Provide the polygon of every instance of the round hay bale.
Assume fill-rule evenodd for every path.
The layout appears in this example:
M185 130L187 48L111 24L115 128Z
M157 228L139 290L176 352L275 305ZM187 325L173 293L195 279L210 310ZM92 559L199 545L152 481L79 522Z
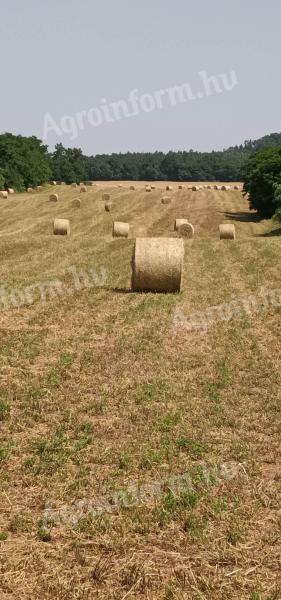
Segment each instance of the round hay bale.
M184 246L182 240L170 238L137 238L135 243L132 267L132 287L133 291L169 292L177 292L181 291L182 272L184 252Z
M57 182L56 181L52 181L51 184L52 186L56 186L57 184Z
M188 222L187 223L183 223L178 226L177 231L180 237L184 237L190 239L192 239L194 236L194 228L192 224Z
M129 223L115 221L113 224L112 236L115 237L123 237L127 238L129 234L129 227L130 229Z
M206 189L211 190L212 188L212 186L211 185L207 185L206 188Z
M229 191L231 189L230 186L224 185L222 185L220 189L223 191Z
M56 202L58 201L58 194L51 194L49 197L49 201Z
M61 182L60 186L61 185L66 185L66 183L65 182Z
M135 186L131 185L130 188L130 190L134 191L135 190Z
M75 182L71 184L72 189L73 188L77 188L77 182L76 184Z
M37 186L36 189L36 191L41 192L43 191L43 187L41 186Z
M8 188L8 190L7 190L9 195L13 195L15 193L13 188Z
M167 185L166 187L166 191L172 191L173 187L171 185Z
M189 220L181 218L176 218L174 224L174 231L177 231L180 226L184 224L187 224Z
M106 193L102 195L102 200L106 202L108 202L110 199L110 194Z
M81 208L81 199L77 198L76 197L73 201L72 206L74 208Z
M240 188L238 185L235 185L234 188L234 190L238 190L239 192Z
M156 188L156 186L155 185L151 185L151 190L155 190Z
M192 191L193 186L189 186L191 185L187 186L187 189L190 191Z
M191 189L193 190L191 191L199 191L200 187L199 189L199 186L194 185L194 187L193 185Z
M54 235L70 235L70 221L67 219L56 218L54 221Z
M7 199L8 197L8 192L6 191L0 191L0 197L4 199Z
M222 186L218 185L214 185L214 190L221 191L222 190Z
M119 183L118 188L123 188L123 186L124 185L120 184Z
M112 207L112 202L108 201L105 203L105 210L106 212L110 212L110 211Z
M30 188L27 188L27 192L29 193L33 193L34 191L32 187L28 187Z
M220 239L223 240L227 239L234 240L235 240L236 235L235 228L234 224L222 224L220 225L219 226L219 231Z
M182 190L183 189L183 185L179 185L178 188L180 190Z
M87 192L87 187L84 185L82 185L80 189L80 192L83 193L83 192Z
M167 204L171 203L171 197L169 196L163 196L161 199L161 203L163 204Z
M147 185L145 189L146 192L151 192L152 188L151 186Z

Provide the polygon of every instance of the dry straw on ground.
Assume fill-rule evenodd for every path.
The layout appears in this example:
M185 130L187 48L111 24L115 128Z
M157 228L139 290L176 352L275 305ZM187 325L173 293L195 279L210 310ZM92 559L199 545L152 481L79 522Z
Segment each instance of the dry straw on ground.
M137 238L135 242L132 267L132 287L133 291L170 292L179 292L181 289L184 249L183 241L178 239L166 238Z
M110 200L110 194L106 193L105 192L102 196L102 200L106 202Z
M190 239L192 239L194 236L194 228L192 224L188 222L187 223L183 223L177 228L177 232L180 237L184 237Z
M156 186L155 185L151 185L151 189L154 190L156 189Z
M49 201L56 202L58 201L58 194L50 194L49 199Z
M67 219L56 218L54 221L54 235L70 235L70 221Z
M131 191L135 190L135 186L131 185L130 188Z
M112 236L115 237L123 237L127 238L129 234L129 230L130 228L129 223L128 223L116 221L113 224Z
M235 240L236 235L235 232L235 225L233 224L221 224L220 226L219 224L219 229L220 239L226 239Z
M161 203L163 204L167 204L171 203L171 197L169 196L163 196L161 199Z
M8 196L8 192L6 191L0 191L0 197L4 199L6 199Z

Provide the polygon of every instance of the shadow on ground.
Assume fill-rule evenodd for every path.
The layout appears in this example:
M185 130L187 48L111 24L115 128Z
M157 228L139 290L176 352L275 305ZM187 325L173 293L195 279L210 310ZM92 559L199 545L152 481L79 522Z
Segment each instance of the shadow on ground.
M224 212L220 211L224 214L225 218L230 219L235 221L246 222L258 222L261 220L257 214L258 213L252 212Z

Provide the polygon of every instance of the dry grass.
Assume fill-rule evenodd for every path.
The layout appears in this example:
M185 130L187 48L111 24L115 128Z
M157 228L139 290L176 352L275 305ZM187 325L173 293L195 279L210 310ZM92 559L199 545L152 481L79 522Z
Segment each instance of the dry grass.
M185 315L258 292L262 286L280 288L280 242L277 236L266 236L273 227L272 222L257 222L239 191L200 190L195 194L188 189L174 191L172 203L163 207L160 202L166 182L157 183L153 194L145 193L145 182L137 182L133 193L126 181L121 190L108 182L89 189L79 211L72 206L78 191L68 186L59 187L60 203L49 203L50 188L1 201L0 247L1 287L11 291L38 282L58 279L73 290L72 266L80 272L107 270L107 279L103 287L85 289L17 309L0 312L0 425L1 429L0 458L0 576L1 600L162 600L280 600L280 430L280 309L272 307L225 322L213 323L207 335L199 331L173 330L173 313L178 307ZM186 242L182 293L161 295L129 293L133 240L111 238L112 221L105 212L102 194L108 191L114 203L114 219L130 222L135 236L175 237L174 222L178 214L196 226L196 238ZM78 511L77 502L85 499L94 506L118 492L129 501L131 485L154 484L162 481L157 495L129 508L120 503L96 516ZM232 463L241 465L233 480L205 478L202 463L212 466ZM73 505L78 521L42 522L44 507L56 508ZM235 244L220 243L217 226L225 221L235 223L237 239ZM71 219L72 233L69 239L53 235L52 226L55 217ZM188 473L194 486L173 494L169 487L170 477Z

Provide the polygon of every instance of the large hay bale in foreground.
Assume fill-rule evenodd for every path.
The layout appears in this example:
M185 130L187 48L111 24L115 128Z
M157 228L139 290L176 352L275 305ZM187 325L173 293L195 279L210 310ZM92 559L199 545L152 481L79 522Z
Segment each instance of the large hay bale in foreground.
M67 219L56 218L54 221L54 235L70 235L70 221Z
M172 191L173 187L171 185L167 185L166 187L166 191Z
M112 236L115 237L123 237L127 238L129 234L129 230L130 228L129 223L115 221L113 224Z
M171 203L171 197L169 196L163 196L161 199L161 203L163 204L167 204Z
M15 193L13 188L8 188L8 190L7 190L9 195L13 195Z
M58 194L50 194L49 199L49 201L56 202L58 201Z
M174 224L174 231L177 231L180 226L189 222L188 221L187 219L180 218L176 218Z
M235 240L236 235L235 231L235 227L234 224L223 224L219 225L219 231L220 239L223 240L227 239L231 240Z
M112 207L112 202L108 201L105 204L105 210L106 212L110 212Z
M102 196L102 200L106 202L108 202L110 199L110 194L106 193L105 192Z
M4 199L8 198L8 192L6 191L0 191L0 197Z
M188 222L187 223L183 223L178 226L177 231L177 232L180 237L184 237L190 239L192 239L194 236L194 228L192 224Z
M81 199L77 198L75 198L72 203L72 207L75 208L81 208Z
M84 185L82 185L80 189L80 192L83 193L83 192L87 192L87 187Z
M132 269L132 287L133 291L172 292L179 292L181 288L184 248L183 241L178 239L168 238L137 238L135 242Z

